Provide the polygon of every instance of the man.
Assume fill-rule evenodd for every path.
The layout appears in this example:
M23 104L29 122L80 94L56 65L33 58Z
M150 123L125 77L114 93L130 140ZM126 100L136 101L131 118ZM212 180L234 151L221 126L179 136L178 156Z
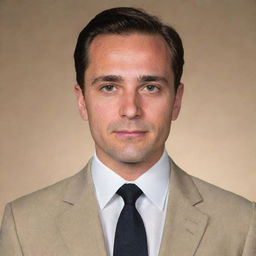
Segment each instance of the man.
M81 118L88 120L95 145L95 155L85 168L76 175L49 187L16 200L7 205L4 215L0 237L0 255L64 256L69 255L110 255L121 256L125 255L198 256L239 256L256 256L256 221L255 204L191 176L180 170L165 152L165 142L169 134L171 122L177 118L180 110L183 91L183 85L180 81L183 67L183 48L179 35L170 27L163 24L156 18L134 8L114 8L98 14L84 29L79 36L75 52L75 63L78 83L75 88Z

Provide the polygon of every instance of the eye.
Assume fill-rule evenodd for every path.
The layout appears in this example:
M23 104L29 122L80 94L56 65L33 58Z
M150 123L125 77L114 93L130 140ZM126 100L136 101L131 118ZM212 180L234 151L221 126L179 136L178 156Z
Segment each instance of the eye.
M149 92L158 92L160 90L159 87L158 87L154 85L149 85L145 86L146 87L142 90L145 90Z
M101 90L105 92L111 92L116 90L116 89L114 85L106 85L102 87L101 86Z

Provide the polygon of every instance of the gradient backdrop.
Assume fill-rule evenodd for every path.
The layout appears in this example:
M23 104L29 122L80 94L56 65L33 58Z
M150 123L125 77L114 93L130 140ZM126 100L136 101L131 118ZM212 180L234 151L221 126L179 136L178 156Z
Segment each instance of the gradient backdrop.
M77 172L82 168L93 153L93 142L89 134L88 124L80 119L73 91L75 80L72 55L78 33L91 18L103 9L118 6L130 6L141 7L154 14L161 16L163 20L174 26L182 36L184 42L186 63L184 72L185 94L180 118L174 123L170 138L167 143L167 149L177 163L190 173L240 195L256 201L256 81L256 0L250 0L159 0L138 0L134 1L122 0L35 0L0 0L0 33L1 37L0 76L0 130L0 220L5 204L9 201L55 182Z

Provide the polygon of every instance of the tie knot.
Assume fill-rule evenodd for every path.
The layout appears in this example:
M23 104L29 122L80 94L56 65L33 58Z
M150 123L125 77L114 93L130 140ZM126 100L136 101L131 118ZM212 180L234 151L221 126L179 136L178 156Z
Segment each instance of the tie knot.
M122 197L126 205L127 204L135 204L136 201L143 192L142 191L137 185L133 184L124 184L124 185L120 187L116 193Z

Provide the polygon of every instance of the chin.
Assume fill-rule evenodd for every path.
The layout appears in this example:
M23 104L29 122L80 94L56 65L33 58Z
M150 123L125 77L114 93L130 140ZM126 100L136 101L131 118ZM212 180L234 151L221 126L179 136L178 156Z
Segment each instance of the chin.
M116 152L115 156L118 161L121 162L131 164L136 164L140 163L144 161L148 158L149 152L148 152L141 150L137 150L129 148L128 149L122 150L118 152Z

